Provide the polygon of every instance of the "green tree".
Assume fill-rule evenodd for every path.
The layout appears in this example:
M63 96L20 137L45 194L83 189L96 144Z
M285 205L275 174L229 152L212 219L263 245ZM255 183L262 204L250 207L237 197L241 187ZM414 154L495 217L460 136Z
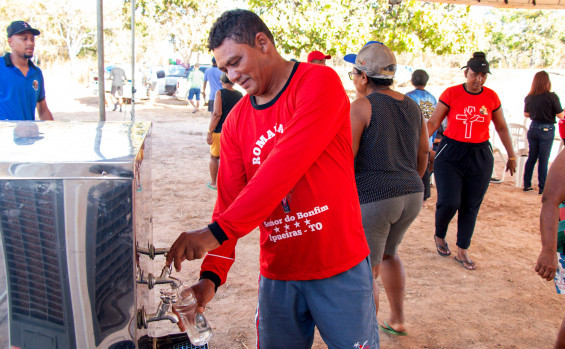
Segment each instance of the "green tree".
M499 9L490 13L487 23L490 35L490 44L494 54L499 56L509 68L519 68L546 67L558 63L565 46L563 40L565 29L562 17L557 11L540 11Z
M137 2L137 10L140 16L136 16L136 28L143 38L151 38L155 40L167 38L173 46L176 52L180 54L184 61L190 61L192 56L196 52L201 52L205 51L207 37L214 20L216 19L220 12L218 7L216 1L210 0L195 1L191 0L142 0Z
M249 0L250 7L263 18L272 31L278 45L284 52L299 55L303 52L315 49L321 49L332 54L338 52L344 53L358 50L366 41L377 40L386 44L396 52L421 52L425 51L438 54L446 54L463 52L476 45L476 41L483 28L468 17L469 10L467 6L463 6L429 3L413 0L405 1L398 5L390 5L388 1L344 0L338 3L332 0L295 1L291 0Z

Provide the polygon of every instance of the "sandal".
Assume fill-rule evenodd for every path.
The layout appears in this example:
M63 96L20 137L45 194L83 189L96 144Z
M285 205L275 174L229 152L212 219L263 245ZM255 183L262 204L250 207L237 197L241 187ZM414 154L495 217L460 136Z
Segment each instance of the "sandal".
M398 331L394 329L385 321L381 326L379 323L379 327L385 332L396 336L407 336L407 332L405 331Z
M436 249L439 255L443 257L446 257L451 255L451 251L450 250L447 242L446 241L444 246L440 245L436 242L436 236L434 236L434 241L436 245Z
M476 266L474 262L471 260L461 260L456 257L455 256L455 260L461 264L465 269L470 270L476 270Z
M207 187L213 190L217 190L217 186L216 185L212 185L211 182L208 182L207 185Z

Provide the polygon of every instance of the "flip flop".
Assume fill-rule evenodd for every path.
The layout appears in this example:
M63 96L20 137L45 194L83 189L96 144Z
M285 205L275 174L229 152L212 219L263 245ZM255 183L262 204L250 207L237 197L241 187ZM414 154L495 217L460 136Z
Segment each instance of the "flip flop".
M211 186L211 182L208 182L207 185L207 187L213 190L217 190L217 187L212 185Z
M436 241L434 236L434 241L436 245L436 249L439 255L443 257L446 257L451 255L451 251L450 250L447 242L446 241L444 246L439 245Z
M456 257L455 256L455 260L461 264L465 269L470 270L476 270L476 267L474 262L470 260L464 261L466 260L461 260Z
M406 331L398 331L394 330L385 320L384 325L380 325L379 323L379 327L385 332L396 336L406 336L408 335Z

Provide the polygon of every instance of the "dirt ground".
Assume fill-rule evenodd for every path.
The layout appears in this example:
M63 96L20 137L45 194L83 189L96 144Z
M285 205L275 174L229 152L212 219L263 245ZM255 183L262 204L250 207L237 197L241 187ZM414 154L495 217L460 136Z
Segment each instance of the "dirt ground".
M432 187L432 197L406 235L399 252L406 270L406 294L405 309L408 337L396 337L380 332L381 348L551 348L565 312L565 298L556 295L553 283L544 281L533 271L540 248L539 227L540 197L536 191L525 193L514 185L514 178L507 175L503 183L490 185L479 215L470 252L478 268L475 272L464 270L452 257L444 258L436 253L433 240L436 193ZM184 102L165 97L136 105L136 120L152 120L154 242L157 247L169 247L180 232L201 227L209 223L216 193L207 187L209 153L205 138L210 114L202 110L194 115ZM255 346L254 318L257 293L258 261L258 232L254 231L240 241L237 248L237 259L224 286L219 289L215 298L208 306L206 315L213 327L214 335L209 347L222 349L251 348ZM46 74L48 103L57 120L98 120L97 97L88 89L68 82L64 84L53 74ZM183 263L182 278L189 283L197 280L199 261ZM130 114L107 111L107 120L130 120ZM382 295L379 321L387 320L389 309L386 298ZM455 249L456 223L454 219L447 236L448 243ZM175 332L175 326L163 324L158 331ZM318 334L313 348L326 348ZM504 165L497 156L496 169L501 174Z

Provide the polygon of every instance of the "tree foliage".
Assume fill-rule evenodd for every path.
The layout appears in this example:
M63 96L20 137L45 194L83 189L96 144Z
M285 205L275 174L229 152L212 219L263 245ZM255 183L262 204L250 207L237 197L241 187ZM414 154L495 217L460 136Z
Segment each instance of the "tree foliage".
M447 54L464 52L474 45L477 38L481 33L482 27L469 19L467 6L461 6L422 2L414 0L404 1L398 5L390 5L388 1L344 0L338 3L332 0L295 1L291 0L249 0L251 8L262 17L273 32L278 45L284 52L299 55L304 51L319 49L333 54L337 52L344 53L358 50L366 41L373 40L381 41L389 46L396 52L409 52L426 51L438 54Z
M140 15L136 19L136 23L137 29L143 37L150 38L157 41L165 36L185 61L189 61L193 53L205 51L206 42L208 34L213 22L219 14L219 10L216 1L208 0L192 1L194 0L141 0L136 3Z
M565 27L562 16L555 11L498 10L496 14L492 13L488 20L488 26L490 30L490 45L498 59L510 67L541 67L550 66L559 62L565 47Z
M565 55L565 25L559 11L514 10L494 9L476 14L468 6L431 3L415 0L404 0L401 4L392 5L385 0L244 0L239 0L262 17L272 31L278 48L285 53L297 57L306 52L317 49L333 55L355 52L369 40L378 40L388 45L397 53L407 52L416 59L420 53L446 55L483 50L496 62L509 67L545 67L562 65ZM192 55L206 52L205 46L210 27L224 9L222 4L215 0L136 0L136 60L152 60L167 55L172 46L175 56L185 61L195 61ZM4 30L12 20L25 20L42 31L35 54L43 60L73 59L95 54L96 13L95 0L82 1L70 0L20 0L16 1L0 1L0 29ZM131 53L130 46L131 0L104 1L105 53L110 60L125 62ZM0 49L9 50L6 40L0 34Z

